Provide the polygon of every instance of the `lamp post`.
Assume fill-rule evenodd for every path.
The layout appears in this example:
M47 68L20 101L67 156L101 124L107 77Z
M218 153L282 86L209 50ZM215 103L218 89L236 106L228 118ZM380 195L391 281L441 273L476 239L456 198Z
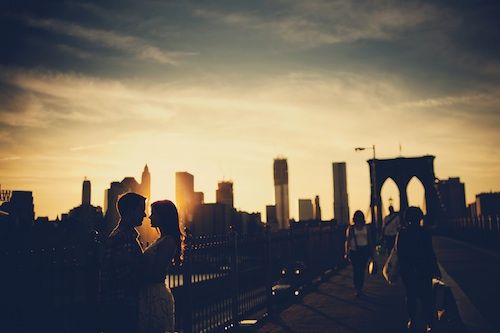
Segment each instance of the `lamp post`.
M371 190L372 192L370 208L371 208L372 223L375 223L376 226L379 227L378 222L379 222L377 216L378 212L375 212L375 205L377 205L377 211L379 209L380 209L377 204L378 202L377 188L376 177L376 170L375 166L376 156L376 149L374 144L370 147L356 147L355 150L356 152L363 151L367 149L372 149L373 153L373 159L371 165L370 163L371 173L371 179L372 183Z

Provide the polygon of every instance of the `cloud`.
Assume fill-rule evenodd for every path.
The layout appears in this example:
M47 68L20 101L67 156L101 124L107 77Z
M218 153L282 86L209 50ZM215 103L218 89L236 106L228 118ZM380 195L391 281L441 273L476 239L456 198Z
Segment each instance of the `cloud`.
M486 92L469 92L465 94L446 96L442 96L435 98L430 98L407 102L400 104L401 107L433 108L459 106L471 106L484 108L485 107L494 107L500 105L500 89L491 89Z
M109 145L114 145L118 142L111 141L109 142L97 144L83 145L72 147L68 150L72 151L76 151L93 150L97 148L100 148L105 147Z
M195 55L197 53L189 52L184 52L166 51L150 44L143 39L136 37L122 34L112 31L85 27L76 24L54 19L37 19L27 16L21 18L30 26L61 34L86 40L109 48L127 52L134 55L136 58L161 64L178 65L180 60L186 57ZM73 50L68 50L66 46L67 51L75 51ZM84 56L84 53L79 54Z
M92 54L83 50L64 44L59 44L55 47L62 51L68 54L70 54L82 59L87 59L92 57Z
M362 1L358 2L340 1L299 1L287 2L287 9L269 16L264 13L248 12L231 12L209 9L194 9L194 15L227 24L260 30L266 33L274 34L286 41L291 43L314 47L315 46L351 42L362 40L381 40L392 39L402 32L419 27L428 22L436 20L439 14L435 8L429 5L407 2L403 3L390 1L380 2Z
M10 156L6 157L0 158L0 161L13 161L21 159L21 157L19 156Z

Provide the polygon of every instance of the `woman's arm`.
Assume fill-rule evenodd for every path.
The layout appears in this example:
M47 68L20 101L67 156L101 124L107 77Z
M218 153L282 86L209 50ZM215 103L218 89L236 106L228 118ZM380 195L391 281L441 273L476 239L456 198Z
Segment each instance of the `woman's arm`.
M344 257L346 259L348 259L348 255L350 250L350 244L351 234L350 227L347 227L346 232L346 240L344 246L345 250Z

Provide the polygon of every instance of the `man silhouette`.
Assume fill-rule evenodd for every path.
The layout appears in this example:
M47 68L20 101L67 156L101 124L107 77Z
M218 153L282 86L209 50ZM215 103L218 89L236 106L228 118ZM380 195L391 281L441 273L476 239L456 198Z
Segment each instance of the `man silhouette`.
M399 214L395 212L395 211L392 205L389 208L389 214L384 218L383 223L382 234L384 243L386 248L387 254L390 254L395 243L396 236L400 228L400 221Z
M110 234L105 242L103 256L101 275L102 286L103 328L105 333L137 333L138 307L138 297L140 282L140 273L142 269L142 249L138 240L138 232L134 229L142 224L142 220L145 216L145 202L146 198L138 194L129 192L120 197L117 203L117 208L120 215L120 220L117 226Z

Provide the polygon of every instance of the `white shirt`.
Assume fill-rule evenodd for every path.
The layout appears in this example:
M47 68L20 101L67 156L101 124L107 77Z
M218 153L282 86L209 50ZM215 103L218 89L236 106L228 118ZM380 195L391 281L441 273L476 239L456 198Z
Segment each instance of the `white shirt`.
M367 246L368 244L368 228L366 225L359 229L357 227L353 226L351 230L352 232L353 230L353 234L351 238L351 247L354 251L356 248L356 244L359 246Z

